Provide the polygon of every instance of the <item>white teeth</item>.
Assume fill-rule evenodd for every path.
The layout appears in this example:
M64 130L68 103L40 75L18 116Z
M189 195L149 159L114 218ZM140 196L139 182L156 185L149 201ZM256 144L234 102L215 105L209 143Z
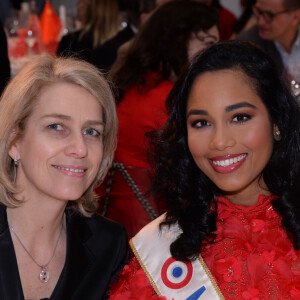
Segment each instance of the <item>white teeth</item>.
M84 169L80 169L66 168L59 166L54 165L55 168L68 171L78 173L82 173L86 171Z
M238 162L245 158L246 156L246 154L242 154L244 155L240 155L240 156L229 159L223 160L214 160L211 162L215 165L219 166L226 167L233 164Z

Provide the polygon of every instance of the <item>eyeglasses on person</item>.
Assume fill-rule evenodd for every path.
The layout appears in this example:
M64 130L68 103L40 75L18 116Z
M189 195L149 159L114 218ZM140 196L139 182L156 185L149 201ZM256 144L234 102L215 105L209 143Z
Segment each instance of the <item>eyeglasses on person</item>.
M254 13L256 17L262 16L265 20L267 22L271 23L275 17L281 14L282 14L298 9L296 8L292 8L284 10L274 13L269 11L265 11L260 9L256 6L253 6L253 13Z

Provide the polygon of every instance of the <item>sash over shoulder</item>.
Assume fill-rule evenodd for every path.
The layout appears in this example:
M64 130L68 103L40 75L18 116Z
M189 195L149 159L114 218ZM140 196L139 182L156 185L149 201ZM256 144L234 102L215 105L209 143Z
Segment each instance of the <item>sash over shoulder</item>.
M174 225L169 228L165 227L160 231L159 225L165 217L165 213L153 221L142 229L135 237L130 240L130 245L135 255L146 274L156 293L160 296L164 296L169 300L204 300L225 299L205 263L200 255L198 259L192 262L184 262L175 260L171 255L170 250L170 245L176 238L180 234L181 230L178 225Z

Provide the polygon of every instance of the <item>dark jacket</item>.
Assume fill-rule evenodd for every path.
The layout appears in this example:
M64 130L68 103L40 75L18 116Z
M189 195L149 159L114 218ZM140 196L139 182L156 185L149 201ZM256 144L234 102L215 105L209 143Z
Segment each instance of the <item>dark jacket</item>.
M65 35L62 39L57 50L57 55L62 56L74 56L85 60L89 62L97 67L103 72L107 72L115 61L117 57L118 50L120 46L132 38L135 34L129 25L126 28L120 31L113 37L101 45L93 49L93 38L90 34L86 34L80 39L81 30Z
M78 31L73 32L63 36L59 44L57 51L57 55L60 56L70 56L79 58L91 63L94 64L95 62L93 50L93 39L92 35L88 34L85 34L82 38L81 35L82 31L78 29Z
M99 69L104 71L108 71L116 60L117 59L118 51L119 47L128 41L135 36L135 34L132 29L131 26L127 26L127 27L117 33L114 37L107 41L102 45L94 50L95 64Z
M9 60L8 55L7 41L5 33L2 26L1 21L0 24L0 96L9 79L10 79L10 64Z
M235 39L238 40L243 40L252 42L257 45L261 48L267 53L268 53L275 63L280 74L282 74L284 68L282 58L273 41L265 40L259 37L258 26L256 25L246 31L244 31L237 35Z
M128 254L127 237L123 227L96 214L89 218L66 211L67 221L67 252L65 264L57 284L50 299L57 300L95 300L106 299L109 285L116 278L116 274L121 267L127 262ZM14 249L7 221L6 208L4 205L0 205L0 300L24 300L22 288Z

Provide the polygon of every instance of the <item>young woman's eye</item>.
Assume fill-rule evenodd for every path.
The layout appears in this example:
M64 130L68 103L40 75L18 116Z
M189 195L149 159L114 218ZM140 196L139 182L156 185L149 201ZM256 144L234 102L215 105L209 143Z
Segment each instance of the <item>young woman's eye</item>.
M60 131L64 129L63 128L62 125L56 123L48 125L48 128L56 131Z
M234 116L233 121L234 122L238 123L242 123L247 121L252 118L251 117L251 116L247 114L238 114Z
M210 123L206 120L198 120L193 122L192 123L192 127L198 128L202 128L205 127L210 126Z
M97 137L101 135L101 134L98 130L91 128L87 129L84 131L85 136L86 135L93 136Z

